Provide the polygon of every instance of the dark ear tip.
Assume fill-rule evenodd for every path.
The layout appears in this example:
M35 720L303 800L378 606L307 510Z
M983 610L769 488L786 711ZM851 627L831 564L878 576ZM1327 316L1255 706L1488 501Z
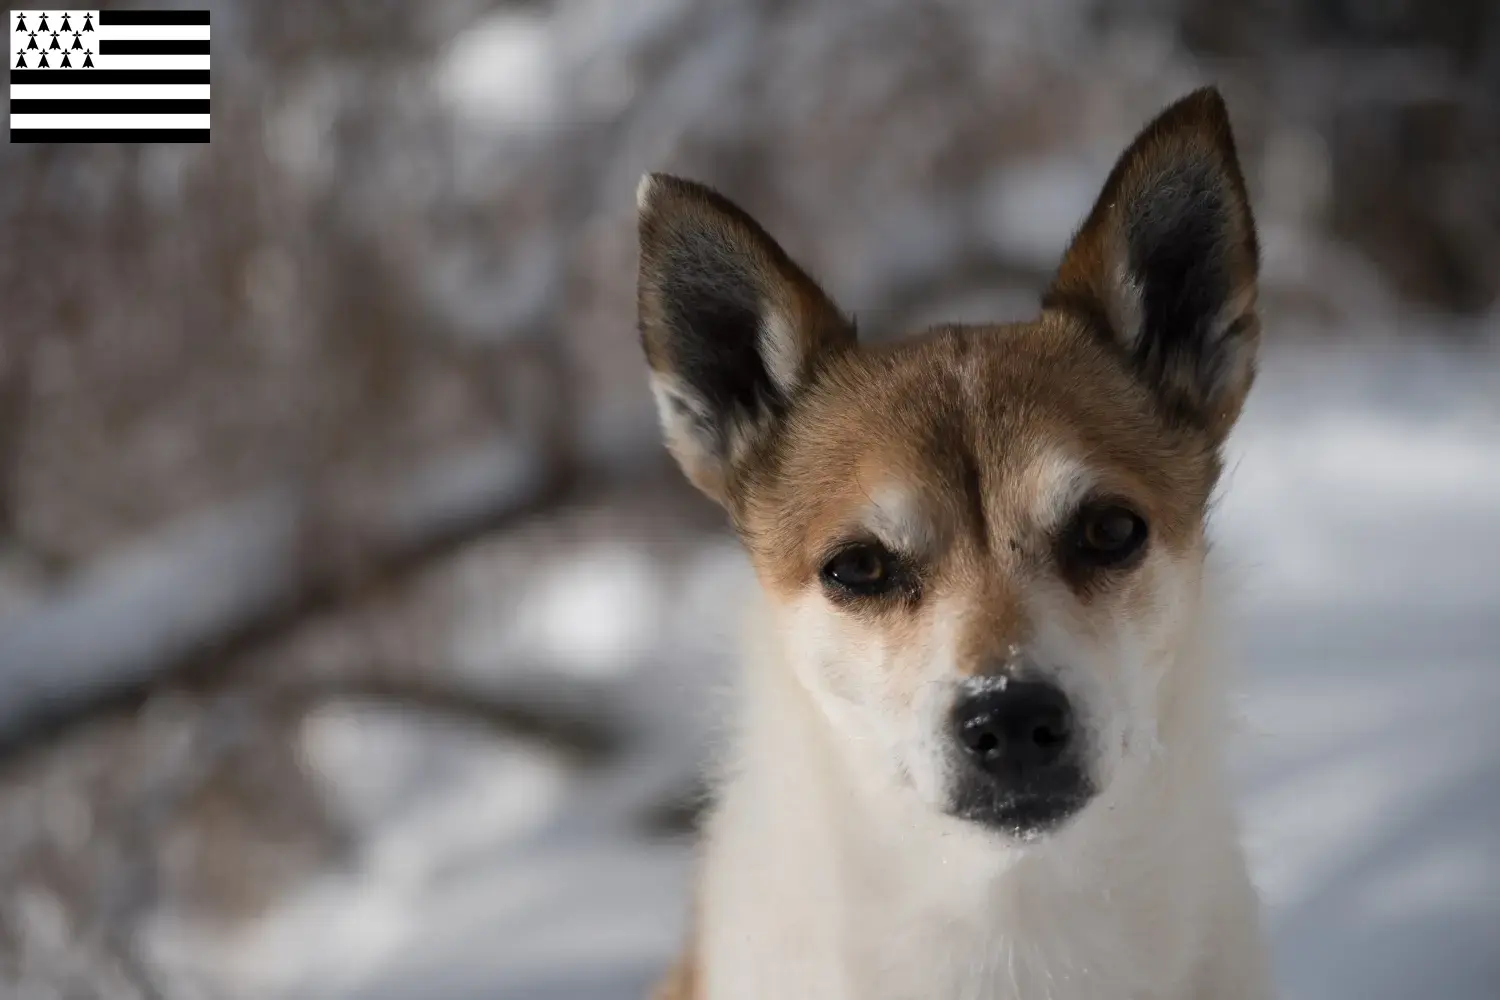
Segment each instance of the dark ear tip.
M1216 144L1233 146L1232 132L1227 104L1217 86L1208 85L1191 92L1163 110L1147 131L1158 135L1188 133L1195 133L1207 136Z
M648 172L641 177L636 192L638 223L643 237L649 232L657 232L661 226L673 227L673 220L701 220L715 218L748 228L752 233L760 234L759 228L743 210L717 190L705 184L662 172Z
M650 256L668 244L693 243L707 234L723 239L788 268L793 267L777 244L748 213L729 198L709 185L664 173L653 172L643 175L637 187L638 229L643 252Z
M1227 106L1221 92L1216 85L1210 84L1197 89L1181 98L1167 109L1163 114L1167 115L1181 108L1185 116L1221 118L1227 118Z
M667 174L656 172L649 172L642 175L636 190L637 218L643 236L662 209L687 182Z
M712 192L697 183L665 173L649 172L642 175L636 190L637 224L644 265L648 257L653 258L664 242L672 239L671 235L686 220L692 219L691 206L695 204L701 205L712 197Z
M674 203L706 205L716 210L739 214L743 213L732 202L717 190L705 184L663 172L649 172L642 175L636 190L637 209L641 217L658 214Z
M636 201L638 213L644 215L649 211L654 197L659 187L659 178L664 176L656 173L648 172L641 176L636 189Z
M1208 84L1193 91L1182 99L1182 103L1191 102L1207 110L1220 112L1226 110L1226 104L1219 88L1214 84Z
M637 211L643 216L653 211L664 201L674 197L680 197L702 191L704 186L663 172L649 172L642 175L636 190Z

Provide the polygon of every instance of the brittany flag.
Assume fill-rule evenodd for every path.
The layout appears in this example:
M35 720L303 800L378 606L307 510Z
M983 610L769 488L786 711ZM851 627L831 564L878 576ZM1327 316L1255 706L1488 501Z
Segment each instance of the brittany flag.
M10 115L9 142L208 142L210 138L210 17L208 11L78 10L27 10L9 12Z

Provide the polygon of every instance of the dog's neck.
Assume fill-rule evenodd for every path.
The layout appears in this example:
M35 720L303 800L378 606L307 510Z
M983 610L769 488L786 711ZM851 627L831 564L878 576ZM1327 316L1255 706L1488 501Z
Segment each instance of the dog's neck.
M803 910L804 929L764 962L784 962L787 948L803 956L807 974L832 996L996 995L994 982L1010 978L1017 996L1042 995L1025 986L1070 975L1078 988L1056 996L1125 996L1091 977L1131 978L1141 928L1130 928L1132 907L1159 904L1162 883L1193 877L1192 844L1204 831L1231 822L1222 773L1223 711L1219 680L1210 662L1176 665L1194 673L1193 683L1176 687L1175 703L1165 705L1158 750L1138 774L1110 789L1060 832L1035 843L1021 844L937 812L911 794L881 791L858 779L850 755L772 642L755 651L744 676L739 732L709 841L709 891L720 922L746 928ZM952 956L943 972L954 991L929 993L935 953ZM806 995L802 979L784 995ZM1182 655L1200 657L1196 642ZM926 978L904 984L907 974Z

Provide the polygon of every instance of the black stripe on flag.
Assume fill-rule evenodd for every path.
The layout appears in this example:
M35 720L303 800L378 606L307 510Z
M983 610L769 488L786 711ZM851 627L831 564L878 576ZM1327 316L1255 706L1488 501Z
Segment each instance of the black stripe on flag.
M10 74L10 81L13 85L24 84L47 84L51 85L88 84L210 84L210 73L209 69L196 70L124 70L94 69L71 72L57 72L53 70L13 69Z
M210 142L209 129L10 129L9 141L13 143L32 142L71 143L76 142Z
M121 25L210 25L210 13L206 11L191 11L175 10L167 11L106 10L98 12L99 22L102 26Z
M210 100L206 99L11 99L9 107L12 114L210 114Z
M210 54L210 41L206 39L102 39L99 43L99 55L171 55Z

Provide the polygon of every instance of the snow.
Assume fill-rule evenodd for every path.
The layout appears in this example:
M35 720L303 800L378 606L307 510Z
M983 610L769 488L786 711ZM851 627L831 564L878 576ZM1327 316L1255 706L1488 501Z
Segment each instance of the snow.
M457 35L442 55L436 70L435 84L439 95L459 117L496 129L517 129L557 120L557 79L554 67L551 24L544 15L523 10L501 10Z
M1078 219L1084 219L1098 193L1099 179L1108 172L1108 163L1102 165L1080 157L1073 159L1048 156L1029 162L1014 164L995 173L981 195L980 216L987 239L997 250L1046 274L1055 266L1059 247L1066 246Z
M532 581L513 608L497 608L495 596L479 590L464 611L455 643L455 658L460 669L479 676L489 671L497 660L529 662L552 660L559 668L584 676L605 676L636 665L654 648L663 611L659 604L662 588L656 577L655 566L643 553L622 544L586 552Z
M417 886L435 876L445 861L483 847L493 839L529 832L560 801L568 776L559 762L534 750L495 741L487 731L464 732L449 719L414 720L411 712L370 706L339 704L316 711L304 721L301 745L310 770L328 788L330 802L358 827L379 831L363 848L364 862L378 874L378 881Z
M1268 906L1278 969L1286 1000L1332 998L1480 1000L1495 995L1500 959L1493 947L1500 924L1500 732L1492 723L1500 704L1500 575L1500 458L1492 358L1447 355L1410 343L1272 356L1234 446L1238 461L1222 508L1219 536L1246 578L1241 632L1247 654L1241 782L1248 848Z

